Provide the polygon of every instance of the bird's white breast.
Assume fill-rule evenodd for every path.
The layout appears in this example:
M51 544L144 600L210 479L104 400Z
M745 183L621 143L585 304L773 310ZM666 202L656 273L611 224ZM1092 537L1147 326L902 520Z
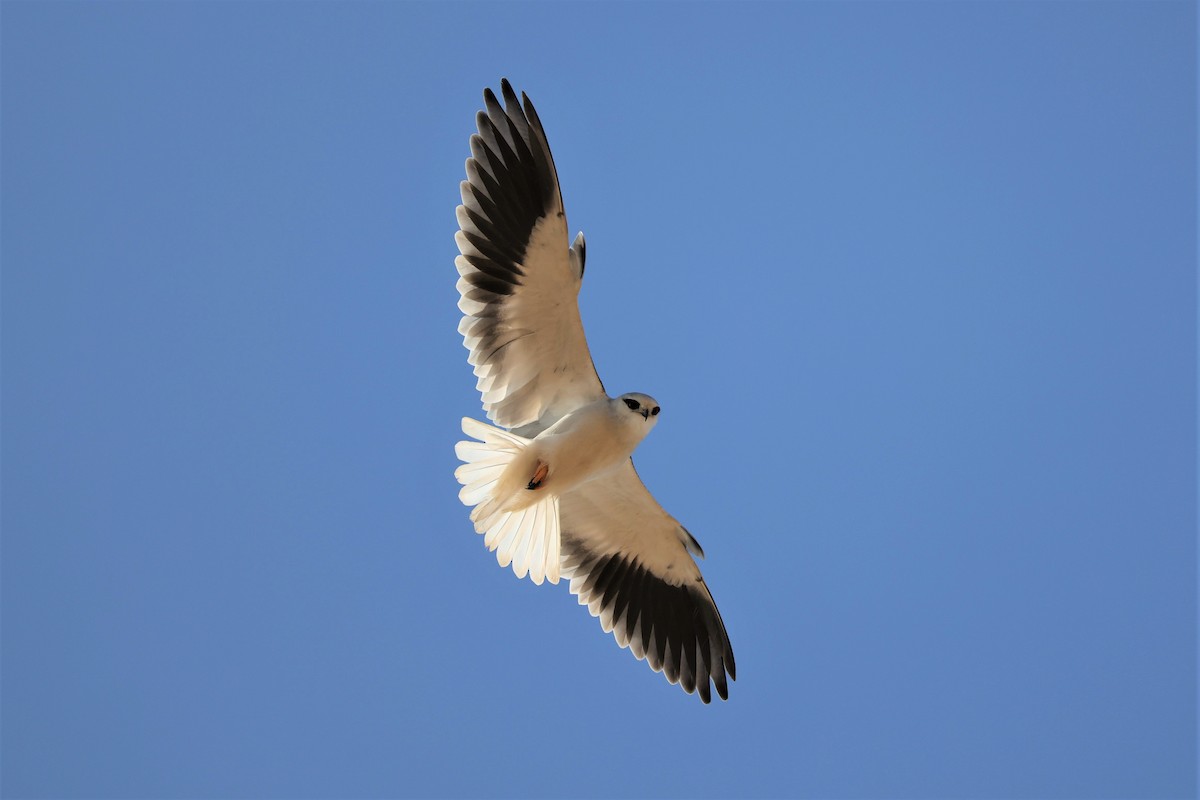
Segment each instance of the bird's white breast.
M609 399L605 398L581 408L564 417L537 437L533 444L540 458L551 467L546 487L550 491L559 495L625 462L649 429L641 416L631 413L621 413Z

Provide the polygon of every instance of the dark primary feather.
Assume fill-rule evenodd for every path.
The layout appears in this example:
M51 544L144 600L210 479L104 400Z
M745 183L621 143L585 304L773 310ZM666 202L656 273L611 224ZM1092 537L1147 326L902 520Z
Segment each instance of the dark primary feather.
M565 530L562 534L563 571L579 581L577 594L582 604L598 603L600 620L606 629L611 627L620 644L642 652L654 671L662 671L671 683L679 683L689 694L698 691L705 704L711 701L710 682L722 699L728 698L727 680L736 678L734 655L721 617L703 581L697 580L681 586L672 585L646 569L635 557L618 553L601 554L590 552L584 543Z
M479 133L471 137L472 156L467 162L467 179L461 186L466 212L471 224L463 233L480 254L467 256L467 260L480 273L464 276L472 285L490 295L510 295L521 282L522 268L531 234L539 219L549 213L558 213L561 205L555 172L544 133L534 113L532 123L525 114L533 109L526 97L524 109L507 81L503 80L504 109L490 89L484 91L486 111L479 111L476 121ZM484 294L471 298L484 302L493 300Z

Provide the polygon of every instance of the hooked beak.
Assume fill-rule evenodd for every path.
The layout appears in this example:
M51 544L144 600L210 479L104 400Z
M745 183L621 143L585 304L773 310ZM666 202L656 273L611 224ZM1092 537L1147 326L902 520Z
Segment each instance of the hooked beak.
M641 411L642 415L644 419L648 419L650 412L651 411L647 408L643 408Z

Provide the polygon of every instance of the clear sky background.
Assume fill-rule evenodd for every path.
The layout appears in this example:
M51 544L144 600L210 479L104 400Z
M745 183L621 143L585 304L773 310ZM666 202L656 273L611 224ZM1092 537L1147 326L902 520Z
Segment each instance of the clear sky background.
M2 788L5 797L1185 797L1196 793L1196 8L1191 2L794 4L3 3L2 22ZM740 669L728 702L705 707L618 648L561 585L536 587L497 567L456 498L454 445L461 415L483 416L457 328L454 212L482 89L506 76L535 100L556 157L571 228L589 236L582 311L597 366L609 390L653 393L665 413L636 456L647 485L707 548L703 569L728 626Z

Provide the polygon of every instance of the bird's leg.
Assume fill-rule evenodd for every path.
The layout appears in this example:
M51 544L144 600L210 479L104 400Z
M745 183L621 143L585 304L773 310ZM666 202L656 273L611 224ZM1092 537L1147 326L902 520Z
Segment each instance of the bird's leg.
M535 471L527 486L527 490L534 490L538 488L547 477L549 466L544 462L538 459Z

